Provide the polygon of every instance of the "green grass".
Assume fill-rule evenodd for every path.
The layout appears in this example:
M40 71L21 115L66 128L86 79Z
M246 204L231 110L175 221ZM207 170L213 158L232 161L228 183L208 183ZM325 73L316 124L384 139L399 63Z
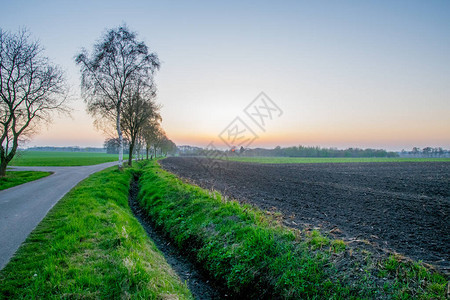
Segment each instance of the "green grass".
M444 298L446 280L440 275L420 267L418 271L400 272L396 270L411 270L408 264L399 262L395 268L386 263L387 270L383 269L384 263L371 264L369 259L360 261L353 261L352 250L342 241L333 241L316 231L302 232L282 226L276 219L253 207L228 200L217 192L205 190L185 183L172 174L162 170L156 162L150 162L143 170L140 179L140 203L158 227L166 233L179 248L183 250L208 272L215 281L225 286L234 297L253 298L327 299L332 298L424 298L435 299ZM334 263L339 260L345 261L345 269L339 269ZM386 275L386 279L379 276Z
M154 220L156 225L165 231L181 249L189 249L191 256L209 272L213 279L224 284L235 295L259 297L266 297L272 295L279 295L283 297L303 297L313 294L326 294L335 284L326 281L325 268L326 260L310 252L307 244L299 243L295 233L278 226L270 226L270 221L261 213L248 206L241 207L237 202L227 201L217 193L212 193L183 183L174 176L160 169L155 163L151 163L144 171L140 181L141 185L140 200L142 205Z
M418 298L423 299L445 299L445 287L446 281L440 274L431 272L418 262L410 261L406 261L403 257L396 255L392 255L385 261L380 269L380 277L390 277L394 279L394 284L389 287L384 287L388 292L393 294L398 299ZM427 288L419 292L413 289L412 286L418 286L424 282L428 283Z
M59 299L63 298L78 299L84 298L93 299L127 299L131 298L150 299L191 299L192 297L186 286L179 280L139 223L134 217L128 205L128 194L131 171L120 172L113 167L87 178L60 200L27 239L10 262L0 273L0 299Z
M30 171L9 171L6 173L6 177L0 177L0 190L2 190L22 184L28 182L36 180L47 176L51 174L50 172Z
M88 152L67 152L23 151L16 154L10 164L12 166L79 166L99 164L101 163L117 161L118 159L118 154L112 154ZM124 159L127 159L128 155L124 155Z
M243 162L259 163L272 164L295 163L349 163L353 162L355 163L378 162L450 162L450 158L344 158L334 157L330 158L312 157L242 157L237 156L233 157L228 157L229 160Z

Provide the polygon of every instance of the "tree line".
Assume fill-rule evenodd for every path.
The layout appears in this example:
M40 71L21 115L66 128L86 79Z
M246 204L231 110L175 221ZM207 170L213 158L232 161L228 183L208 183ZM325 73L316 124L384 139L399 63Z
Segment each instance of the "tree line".
M283 148L278 146L273 149L263 149L261 148L241 150L239 155L248 156L265 156L288 157L396 157L399 155L395 152L390 152L383 149L376 149L366 148L368 149L352 148L344 149L298 146L287 147Z
M45 146L34 146L36 147L31 147L26 149L26 151L38 151L59 152L96 152L100 153L105 152L105 148L93 147L89 147L69 146L65 147Z
M406 157L449 157L450 155L450 151L442 148L443 147L425 147L422 149L418 147L413 147L411 151L407 151L403 149L400 153L401 156Z
M260 148L247 148L241 147L240 149L234 148L224 151L216 150L227 156L233 156L235 155L253 157L399 157L398 153L394 152L389 152L382 149L365 149L355 148L341 149L333 148L309 147L299 145L301 146L283 147L278 146L272 149ZM207 150L198 147L182 146L178 148L181 156L193 156L202 155L203 153L207 153Z
M123 158L125 139L129 154L128 164L131 165L133 153L141 153L145 148L148 154L151 148L154 154L172 152L175 145L167 136L161 126L160 106L155 101L157 90L154 81L154 73L161 68L157 53L152 52L144 42L137 39L137 34L124 25L106 31L94 46L91 52L83 48L75 57L75 63L80 67L81 77L81 92L89 113L94 117L97 127L111 134L110 128L114 128L119 158L118 168L123 168ZM63 71L43 55L43 48L38 41L33 41L28 30L21 30L17 33L6 32L0 28L0 177L5 176L7 166L16 154L20 143L36 132L42 122L49 122L53 113L69 114L70 110L66 104L68 96L68 88Z
M166 156L169 154L175 155L177 152L177 147L175 143L169 139L164 135L156 135L155 138L150 140L150 142L146 142L146 140L139 140L134 150L134 155L137 156L145 155L147 159L151 159L157 156ZM107 138L104 143L104 148L108 154L119 154L119 142L118 138ZM129 154L130 148L130 143L126 137L125 137L123 141L124 150L124 154Z

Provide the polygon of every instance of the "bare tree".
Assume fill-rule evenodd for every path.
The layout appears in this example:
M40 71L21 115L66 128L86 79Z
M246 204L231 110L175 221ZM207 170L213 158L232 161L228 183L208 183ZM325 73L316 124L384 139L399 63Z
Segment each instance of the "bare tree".
M154 156L156 159L158 150L161 155L167 156L167 154L175 154L177 150L177 146L173 141L169 139L159 123L160 120L151 120L151 122L146 123L142 129L141 136L143 144L146 148L146 155L149 160L149 152L152 147L153 149L153 153L152 157Z
M167 155L168 151L172 149L172 145L175 145L172 141L168 139L167 135L163 129L159 127L160 128L156 131L154 135L155 139L153 145L155 158L157 155L157 150L159 150L160 155Z
M413 147L412 150L413 155L417 156L418 155L421 153L421 149L418 147Z
M127 101L124 101L122 109L122 113L121 126L128 140L130 141L129 146L129 152L128 165L131 166L132 162L132 155L135 149L137 141L142 131L146 124L162 121L159 111L160 108L153 100L156 94L155 88L151 87L152 88L141 87L138 82L137 86L134 85L129 88L125 94Z
M175 143L171 140L165 135L164 135L160 146L161 148L161 153L166 156L168 155L166 154L173 154L175 153L177 148Z
M140 133L136 139L135 151L137 156L138 161L143 159L143 155L142 150L144 142L143 136Z
M35 131L39 121L49 121L52 112L68 112L68 108L63 104L67 98L67 89L62 70L49 62L48 58L42 56L43 49L37 41L30 41L30 34L26 29L14 34L0 30L0 106L0 177L5 176L7 166L16 154L20 138L26 137Z
M119 168L122 168L123 160L123 136L121 128L121 114L123 101L127 101L124 96L127 88L132 85L133 81L140 81L142 85L147 85L151 86L153 83L153 74L155 70L159 69L160 63L156 53L150 53L148 48L144 42L137 41L135 32L130 31L125 25L107 31L107 32L98 43L94 45L92 56L84 49L76 56L75 61L81 68L81 85L84 98L88 105L88 111L93 115L101 118L106 117L113 117L116 122L116 128L119 139Z
M422 149L423 156L427 157L431 155L432 151L432 147L426 147Z
M157 120L155 121L149 120L144 126L141 133L144 140L145 145L146 149L146 155L147 161L149 158L149 152L151 148L153 146L155 158L156 156L156 149L158 145L159 139L164 132L163 131L161 127L159 122Z
M108 154L118 154L119 152L119 139L117 138L107 138L104 142L104 148ZM128 147L129 143L127 139L125 139L124 138L123 143L124 148L126 148ZM126 150L124 149L124 154L127 154Z

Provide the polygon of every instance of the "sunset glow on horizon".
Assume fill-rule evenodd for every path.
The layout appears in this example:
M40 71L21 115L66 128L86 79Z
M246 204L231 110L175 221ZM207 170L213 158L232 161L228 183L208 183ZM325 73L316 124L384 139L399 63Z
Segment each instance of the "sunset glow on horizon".
M356 2L325 2L317 3L289 1L282 5L270 2L203 2L187 3L180 1L166 3L103 1L78 3L13 1L2 4L3 15L0 25L2 29L14 32L25 26L45 48L45 55L65 70L71 89L71 105L74 109L71 117L55 116L52 124L45 126L24 146L102 146L106 136L95 128L80 95L80 75L73 56L83 47L90 49L106 29L125 23L157 54L162 62L161 70L155 75L158 88L157 102L162 105L163 128L177 145L207 146L211 141L223 148L219 135L236 117L240 117L259 137L249 147L299 146L379 148L398 150L430 146L450 149L450 2L440 1L428 2L412 1L360 3ZM263 132L245 115L244 110L260 92L265 92L283 112L279 118L274 118Z

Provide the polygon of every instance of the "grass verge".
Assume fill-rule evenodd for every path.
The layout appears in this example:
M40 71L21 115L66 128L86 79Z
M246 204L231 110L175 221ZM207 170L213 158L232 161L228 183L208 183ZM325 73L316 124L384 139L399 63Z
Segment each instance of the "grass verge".
M296 163L357 163L380 162L450 162L450 158L337 158L305 157L247 157L231 156L226 158L233 161L245 162L258 163L273 164Z
M10 164L12 166L77 166L92 165L109 162L118 161L118 155L116 154L99 153L91 152L78 152L36 151L20 151L13 159ZM128 155L124 155L124 160L128 159Z
M382 262L373 262L368 255L360 260L354 260L352 253L355 249L348 249L343 241L331 241L316 231L302 232L282 226L274 217L269 217L263 212L247 205L242 205L235 201L229 201L218 193L184 183L172 174L161 169L157 163L151 162L143 170L140 180L140 202L157 226L173 240L179 248L184 250L206 270L215 281L222 284L236 296L266 298L317 298L406 298L411 297L436 299L444 297L446 281L444 277L418 264L403 262L394 257Z
M50 175L51 173L50 172L30 171L8 171L5 177L0 177L0 190L2 190L22 184L28 182L36 180Z
M95 174L82 182L57 203L44 219L30 235L7 266L0 273L0 299L79 298L100 298L104 299L135 298L156 299L193 298L185 285L181 283L154 244L148 238L145 231L134 217L128 205L128 195L131 171L119 172L115 167Z

